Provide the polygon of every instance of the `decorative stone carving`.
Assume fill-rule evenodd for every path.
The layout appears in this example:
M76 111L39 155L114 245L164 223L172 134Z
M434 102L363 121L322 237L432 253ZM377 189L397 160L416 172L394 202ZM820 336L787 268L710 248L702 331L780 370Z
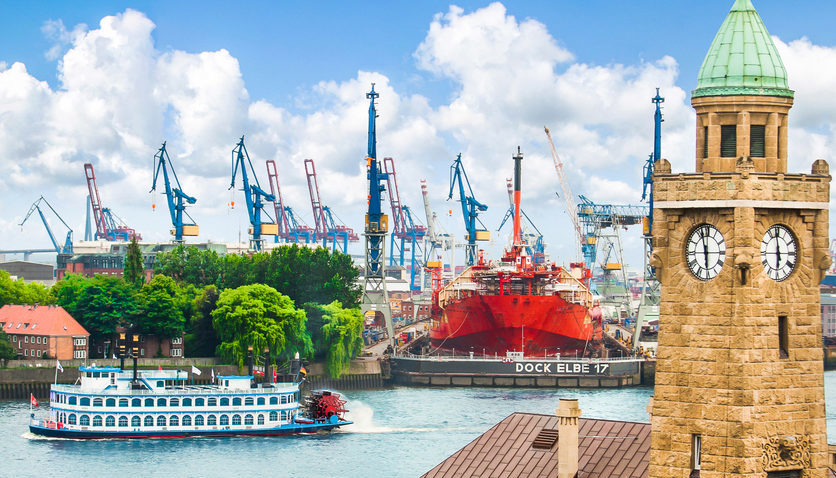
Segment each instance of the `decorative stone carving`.
M826 176L829 175L829 165L824 159L818 159L814 161L812 167L812 171L811 171L813 175L822 175Z
M771 437L764 443L763 448L762 463L764 471L776 471L801 468L805 470L812 467L810 452L810 444L808 436L782 436L780 437Z
M654 173L665 174L671 174L671 164L666 158L661 158L655 162L654 169Z
M735 168L735 172L753 172L755 169L755 163L750 158L746 157L741 157L736 161Z

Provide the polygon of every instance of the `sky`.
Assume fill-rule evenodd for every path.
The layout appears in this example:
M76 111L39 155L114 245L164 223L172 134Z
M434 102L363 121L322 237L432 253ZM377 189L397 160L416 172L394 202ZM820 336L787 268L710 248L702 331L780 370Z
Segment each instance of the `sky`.
M361 231L366 205L365 161L370 83L378 93L378 157L394 157L401 199L425 225L419 180L427 179L431 205L445 231L461 239L465 230L457 196L448 201L450 165L460 152L477 200L489 206L480 217L495 239L484 246L495 258L507 242L511 227L495 232L508 208L505 180L513 174L512 156L519 145L523 153L523 209L543 233L551 259L564 263L574 259L574 236L542 126L550 128L573 193L603 204L640 204L643 163L652 149L655 88L665 97L662 153L677 171L695 171L695 116L689 100L703 57L733 1L672 2L599 0L594 2L521 0L505 4L484 2L240 2L233 7L225 2L0 2L0 166L0 250L51 246L37 216L18 227L33 201L43 194L73 230L76 241L83 238L87 189L82 164L93 163L103 203L150 241L170 241L165 197L150 193L154 155L164 140L185 192L198 200L188 211L202 231L192 242L246 240L248 222L241 191L230 191L231 151L242 134L262 186L267 186L264 160L276 161L283 199L310 225L312 216L303 160L315 160L321 198L348 227ZM833 2L754 1L787 67L796 103L790 113L789 171L806 173L817 157L831 161L836 123L836 33L828 22L836 12ZM628 268L641 269L641 232L635 227L621 233ZM48 219L59 240L67 234L57 218ZM348 249L361 255L362 241Z

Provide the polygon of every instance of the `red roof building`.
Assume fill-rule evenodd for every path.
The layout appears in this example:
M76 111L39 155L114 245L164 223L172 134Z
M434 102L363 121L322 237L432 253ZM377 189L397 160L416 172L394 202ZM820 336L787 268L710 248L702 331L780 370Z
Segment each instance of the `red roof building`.
M0 327L8 336L13 346L18 352L18 359L40 359L46 356L60 360L83 359L88 358L89 333L67 312L60 306L14 305L5 305L0 310Z

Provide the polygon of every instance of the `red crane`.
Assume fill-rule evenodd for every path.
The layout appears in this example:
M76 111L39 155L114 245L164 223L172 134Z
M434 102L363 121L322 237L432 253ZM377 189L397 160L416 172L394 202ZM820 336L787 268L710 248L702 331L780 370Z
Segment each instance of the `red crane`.
M338 224L334 219L334 215L329 207L323 204L320 197L316 174L314 163L312 159L305 159L305 167L315 226L315 236L316 240L322 240L324 248L328 246L328 241L332 242L331 251L337 251L341 240L342 245L341 252L347 253L348 241L355 242L359 240L359 236L350 228L342 224Z
M406 205L402 205L399 194L393 157L385 157L383 161L384 172L387 178L387 184L392 212L392 221L394 225L391 238L391 244L390 265L394 265L397 254L400 266L404 266L406 253L411 251L410 270L410 288L414 291L420 291L420 273L423 259L422 244L427 231L426 227L420 224L412 217L410 209Z
M268 160L266 163L271 194L275 195L274 206L276 215L276 219L279 229L276 241L280 238L288 242L304 242L306 243L315 241L315 230L301 223L296 217L291 207L284 205L279 184L276 165L273 160Z
M89 163L85 163L84 166L89 193L90 203L97 228L96 239L104 239L110 241L129 241L134 238L141 240L142 236L133 229L124 224L109 208L102 207L93 166Z

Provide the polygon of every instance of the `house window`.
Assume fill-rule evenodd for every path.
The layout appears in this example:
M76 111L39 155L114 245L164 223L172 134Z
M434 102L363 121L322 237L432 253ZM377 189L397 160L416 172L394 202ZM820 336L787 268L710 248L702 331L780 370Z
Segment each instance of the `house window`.
M721 157L735 157L737 153L736 136L737 125L721 125Z
M35 337L35 342L38 344L42 343L41 342L41 338L38 336L39 337Z
M171 349L171 356L174 357L181 357L182 355L182 349L176 348L175 349Z
M765 157L765 125L750 125L750 157Z
M28 345L29 341L29 336L24 336L24 343L27 343Z
M173 345L177 345L182 344L183 340L183 338L181 337L176 337L171 340L171 344Z
M787 316L779 316L778 319L779 351L780 358L785 359L789 357L788 350L788 331Z
M47 337L43 337L42 339L42 343L45 344L47 344Z
M19 341L17 339L19 338L15 335L12 336L12 341L15 342Z
M24 349L24 356L28 356L28 349Z
M701 466L701 435L695 433L692 437L691 462L691 466L692 470L700 470Z

